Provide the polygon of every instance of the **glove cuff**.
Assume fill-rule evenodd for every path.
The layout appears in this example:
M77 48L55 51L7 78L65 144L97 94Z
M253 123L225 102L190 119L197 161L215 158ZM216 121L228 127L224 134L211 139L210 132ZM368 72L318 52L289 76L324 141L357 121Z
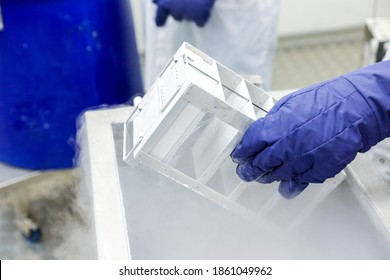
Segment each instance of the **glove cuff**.
M375 117L376 122L375 126L370 125L363 126L363 137L366 137L366 144L361 152L364 152L370 149L371 147L385 138L390 136L390 61L384 61L358 70L347 74L343 76L346 79L353 85L370 107Z

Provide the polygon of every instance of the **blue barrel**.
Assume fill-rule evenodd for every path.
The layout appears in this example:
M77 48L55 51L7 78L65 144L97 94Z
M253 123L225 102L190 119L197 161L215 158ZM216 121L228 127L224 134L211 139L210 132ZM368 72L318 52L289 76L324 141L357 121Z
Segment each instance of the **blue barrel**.
M133 95L141 95L143 90L130 6L127 0L0 0L4 25L4 29L0 33L0 161L15 166L40 170L72 167L75 150L76 120L79 114L87 108L105 104L117 104L131 102Z

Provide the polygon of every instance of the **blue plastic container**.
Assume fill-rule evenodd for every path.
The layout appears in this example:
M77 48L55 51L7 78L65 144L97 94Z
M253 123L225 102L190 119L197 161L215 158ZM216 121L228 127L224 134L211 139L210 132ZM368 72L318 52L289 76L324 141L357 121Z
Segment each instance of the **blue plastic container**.
M129 0L1 0L4 30L0 32L0 161L20 167L35 169L52 169L72 167L75 149L76 118L84 109L104 104L115 104L131 102L133 95L141 95L143 91Z

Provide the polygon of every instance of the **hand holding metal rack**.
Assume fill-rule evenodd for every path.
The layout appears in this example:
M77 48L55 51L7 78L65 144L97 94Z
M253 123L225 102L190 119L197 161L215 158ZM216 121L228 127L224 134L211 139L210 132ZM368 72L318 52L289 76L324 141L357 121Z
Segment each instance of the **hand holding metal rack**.
M230 154L250 124L257 119L265 116L277 100L263 90L187 43L184 43L162 71L157 80L134 111L125 125L124 158L128 163L137 160L149 167L156 170L175 181L264 229L271 230L280 226L294 226L320 202L330 191L341 183L345 177L344 171L322 186L309 188L299 197L293 200L285 200L278 193L276 184L266 185L244 182L235 173L235 165L230 158Z

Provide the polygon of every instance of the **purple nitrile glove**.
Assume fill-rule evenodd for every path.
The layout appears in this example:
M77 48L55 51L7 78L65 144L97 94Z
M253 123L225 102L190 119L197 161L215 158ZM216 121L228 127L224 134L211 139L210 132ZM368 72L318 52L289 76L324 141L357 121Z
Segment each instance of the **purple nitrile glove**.
M192 21L196 23L199 27L203 27L209 19L215 0L152 0L157 6L157 10L155 20L157 26L163 26L166 22L169 15L171 15L174 19L179 21L184 20Z
M333 177L343 169L354 159L358 152L365 152L381 140L390 136L390 61L385 61L360 69L337 78L302 89L281 99L264 118L259 119L250 126L245 133L242 140L231 154L233 161L238 163L237 174L245 181L257 181L263 183L268 183L280 180L279 191L285 198L293 198L302 192L309 183L322 183L328 178Z

